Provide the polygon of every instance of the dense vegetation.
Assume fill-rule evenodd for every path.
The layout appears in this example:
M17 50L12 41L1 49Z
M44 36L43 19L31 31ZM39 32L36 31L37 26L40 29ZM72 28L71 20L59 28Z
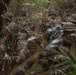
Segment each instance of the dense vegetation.
M7 3L4 0L0 0L0 2L2 2L2 5L4 3L4 5L2 6L2 8L0 8L0 12L2 12L0 13L0 21L2 20L2 22L0 22L0 24L2 24L2 26L4 27L3 24L5 25L4 22L5 20L2 20L1 14L7 13L6 12L11 12L13 15L11 22L9 21L9 23L13 23L14 22L17 23L19 25L21 24L21 25L26 25L30 27L30 29L28 27L25 27L26 28L26 32L25 31L26 35L28 36L26 37L26 41L23 41L21 40L23 42L23 45L25 45L25 47L29 49L30 52L30 54L27 53L26 55L27 55L26 59L25 58L23 58L24 57L23 54L19 54L22 55L23 57L22 57L23 60L20 60L21 62L20 64L16 62L17 64L16 64L13 67L11 67L12 64L9 64L10 69L7 70L7 72L4 72L7 73L5 75L20 75L20 74L15 74L20 71L21 68L24 68L25 69L25 75L76 75L76 28L75 27L76 27L76 23L75 23L75 26L73 25L70 29L73 28L74 31L71 31L67 29L67 28L69 28L70 26L69 26L66 28L66 27L62 26L62 24L63 22L70 22L70 21L68 21L68 18L71 14L76 14L76 0L11 0L10 2ZM14 36L13 35L11 35L12 36L12 44L11 45L12 45L10 49L11 49L9 54L8 54L10 56L12 61L8 60L8 64L10 62L12 63L13 60L13 58L15 54L14 53L17 52L15 51L15 48L17 44L16 41L18 41L19 38L16 40L16 37L14 33ZM53 28L52 25L51 26L49 26L49 13L51 13L53 11L54 13L56 13L56 20L57 22L56 22L56 25ZM29 41L28 41L30 37L35 36L34 38L36 38L31 42L31 46L30 44ZM52 35L51 32L50 33L48 33L48 35L47 35L47 30L50 28L52 29ZM26 33L27 31L30 31L31 28L31 32L30 33ZM4 32L4 30L2 29L2 32ZM57 28L55 31L54 28ZM59 31L62 31L63 30L63 32L59 32ZM54 24L54 23L51 23L51 24ZM17 31L17 30L14 30L14 31ZM1 37L1 34L0 34L0 37ZM24 75L24 74L21 74L21 75ZM60 26L62 26L61 28ZM2 27L0 27L1 29ZM59 30L58 28L60 28ZM23 32L23 30L21 32ZM37 35L35 36L35 34ZM0 50L2 49L0 48ZM21 53L22 51L20 51ZM7 64L6 62L5 64ZM57 25L60 25L60 26ZM5 65L8 66L8 65ZM75 19L76 20L76 18ZM3 22L3 24L2 23ZM1 44L1 42L0 43ZM53 48L52 47L53 46Z

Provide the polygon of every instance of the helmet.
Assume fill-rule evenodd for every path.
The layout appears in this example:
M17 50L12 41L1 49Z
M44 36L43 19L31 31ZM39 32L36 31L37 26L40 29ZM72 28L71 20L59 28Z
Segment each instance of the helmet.
M4 27L13 35L17 35L20 29L19 30L19 25L15 23L11 23L7 26Z
M59 14L58 13L58 12L54 10L50 10L52 11L49 11L48 16L55 15Z
M68 19L70 22L76 22L76 14L73 14L69 16Z
M3 14L2 13L1 17L6 19L10 21L11 19L12 21L13 14L9 12L7 12Z

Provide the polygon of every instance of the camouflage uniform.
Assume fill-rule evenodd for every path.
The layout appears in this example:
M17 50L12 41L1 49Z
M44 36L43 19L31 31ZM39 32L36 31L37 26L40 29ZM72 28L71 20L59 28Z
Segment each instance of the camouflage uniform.
M61 36L62 34L62 29L61 31L62 27L60 24L55 24L56 26L52 28L48 28L45 33L45 38L50 42L55 39Z
M29 51L26 46L27 44L26 40L27 34L28 33L20 33L18 36L17 41L18 39L17 44L17 50L19 54L19 56L16 62L18 63L22 62L26 59L28 55ZM21 61L22 59L23 61Z
M16 59L16 63L20 63L24 61L29 52L29 50L27 50L26 45L25 46L27 34L24 30L24 32L20 32L24 29L23 26L21 26L15 23L12 24L11 22L7 27L6 25L6 29L13 35L11 36L18 36L14 39L16 39L16 42L12 43L16 45L15 46L14 49L10 48L12 49L11 52L13 51L13 60L15 56ZM12 45L11 45L12 47L14 46Z
M1 65L0 63L1 68L0 66L1 71L4 71L9 72L6 70L9 70L9 67L13 67L14 65L18 63L19 64L23 62L27 56L29 52L29 49L28 51L25 44L26 36L27 38L27 33L26 32L24 33L20 33L21 30L20 29L19 25L18 25L15 23L11 23L7 26L5 26L6 30L12 35L10 36L6 36L8 35L4 36L4 39L2 36L0 43L0 50L1 54L0 55L1 59L0 57L1 63L0 61Z
M76 35L75 37L76 33L76 27L74 23L70 22L62 22L64 35L63 36L63 40L64 38L63 43L64 46L69 48L69 50L74 43L75 45L75 39ZM70 35L74 34L73 35L73 36Z

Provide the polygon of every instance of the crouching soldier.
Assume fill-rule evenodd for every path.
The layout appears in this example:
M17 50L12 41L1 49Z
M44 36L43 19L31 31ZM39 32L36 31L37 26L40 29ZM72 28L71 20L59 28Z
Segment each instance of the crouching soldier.
M1 47L4 49L4 52L3 52L3 58L2 58L3 63L2 63L2 71L5 71L7 75L7 72L9 72L9 70L11 68L10 65L12 64L10 62L12 58L14 50L16 47L15 47L16 40L15 40L17 36L17 35L14 34L14 32L12 30L15 27L16 30L14 30L14 31L18 31L18 28L14 26L15 24L12 24L12 26L9 25L8 26L5 26L5 31L4 31L4 34L5 36L2 39L1 45L3 43L3 45ZM2 47L3 46L3 47Z
M21 31L21 27L18 24L15 23L10 23L8 26L6 26L6 30L8 32L8 38L11 41L9 42L10 43L9 46L5 46L9 48L6 48L7 50L6 51L11 57L12 58L11 64L14 64L12 65L12 68L15 64L21 64L27 57L28 56L29 50L26 47L27 44L26 44L26 37L27 37L27 34L26 33L22 33L20 32ZM13 63L13 61L17 63ZM6 44L7 45L7 44ZM9 49L10 48L10 49Z

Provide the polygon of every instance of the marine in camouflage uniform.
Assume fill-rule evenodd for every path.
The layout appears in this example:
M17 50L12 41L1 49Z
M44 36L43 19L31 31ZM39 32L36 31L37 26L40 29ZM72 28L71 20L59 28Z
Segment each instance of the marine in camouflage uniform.
M12 24L11 22L7 27L6 25L6 29L11 33L9 34L13 34L11 35L17 37L15 39L17 40L11 42L15 42L11 45L11 50L9 51L13 52L13 61L15 59L17 64L19 64L23 62L27 57L29 53L29 51L26 46L27 44L26 40L27 40L28 33L30 32L30 28L26 25L25 26L23 25L18 24L14 23ZM14 49L13 47L14 44ZM12 50L12 48L13 48L13 49Z
M5 72L6 74L7 75L7 72L9 72L10 67L11 63L10 62L12 55L11 56L12 52L12 48L10 47L12 47L12 43L15 44L13 39L11 39L15 36L11 34L12 32L10 34L10 30L9 29L8 31L9 27L5 26L5 31L4 33L3 31L4 35L1 39L1 45L0 45L3 50L3 51L2 55L3 53L2 60L2 67L1 67L3 72ZM16 47L13 45L14 48L13 49Z
M10 12L7 12L1 15L2 18L2 21L3 21L3 27L2 27L2 30L0 35L0 52L2 53L0 55L1 58L0 59L1 61L0 62L1 64L0 64L0 75L4 75L4 71L7 70L8 67L5 65L6 62L5 62L5 60L10 58L9 55L6 52L7 50L7 48L10 49L10 41L7 41L7 37L8 35L7 36L5 34L8 34L8 32L6 32L6 28L4 26L7 25L8 22L10 22L12 20L12 16L13 16ZM3 71L1 72L1 71ZM5 32L6 32L6 33ZM9 51L9 50L8 50ZM6 67L7 67L7 68Z
M3 48L3 53L2 51L3 54L1 60L3 60L2 63L3 66L1 67L3 71L7 71L7 68L6 68L8 65L8 70L12 67L14 67L14 65L19 64L21 64L27 57L29 53L29 51L26 46L27 45L26 40L28 35L27 35L29 31L27 33L27 29L25 30L26 27L18 25L19 24L13 23L11 23L7 26L5 26L5 30L6 29L4 33L7 35L5 36L4 37L1 41L0 43L1 43L0 47L1 46L0 48ZM27 28L29 28L28 26ZM24 32L21 32L22 31Z

